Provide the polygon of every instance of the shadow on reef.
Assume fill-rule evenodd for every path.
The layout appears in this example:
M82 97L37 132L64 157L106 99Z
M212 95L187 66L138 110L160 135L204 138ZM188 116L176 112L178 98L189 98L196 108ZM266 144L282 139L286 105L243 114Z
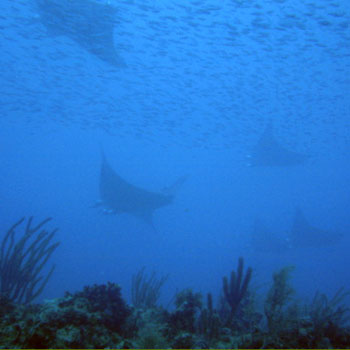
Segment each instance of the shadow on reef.
M122 298L120 286L113 283L85 287L82 291L36 305L30 304L17 304L5 297L0 297L0 348L125 348L154 349L163 348L322 348L350 348L350 329L347 325L348 308L344 306L344 301L348 294L341 288L332 299L318 292L308 306L298 304L294 298L294 291L290 284L292 267L286 267L274 273L272 285L264 299L263 308L257 306L257 293L253 293L250 283L252 276L251 268L244 270L243 258L239 258L237 270L232 272L229 279L224 276L221 294L217 309L214 307L212 294L208 294L204 303L202 294L188 289L178 292L175 297L175 309L171 312L155 304L165 277L158 279L153 274L148 279L143 270L135 276L133 287L138 292L137 305L128 306ZM153 300L147 305L146 300Z

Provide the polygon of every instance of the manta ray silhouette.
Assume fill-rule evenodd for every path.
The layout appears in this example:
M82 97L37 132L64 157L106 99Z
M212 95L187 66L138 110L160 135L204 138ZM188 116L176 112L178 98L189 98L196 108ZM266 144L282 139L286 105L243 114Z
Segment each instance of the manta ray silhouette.
M302 247L306 248L313 247L325 247L336 244L342 237L342 234L339 233L321 229L313 226L308 222L304 214L300 208L296 208L291 231L290 236L290 242L293 247L298 248Z
M36 0L37 6L41 21L47 29L49 34L56 36L64 36L69 38L89 52L104 61L114 66L120 67L125 65L122 60L115 51L114 40L114 31L116 8L106 3L101 3L91 0Z
M261 137L253 149L249 156L249 166L264 166L268 167L275 166L279 167L288 166L293 166L303 164L307 161L309 157L303 154L288 150L278 143L273 133L273 127L271 122L266 127Z
M166 188L163 193L152 192L131 184L118 175L109 164L104 154L103 155L99 185L101 200L100 205L103 206L106 212L112 214L127 213L133 215L142 219L153 227L153 212L161 207L169 205L173 202L176 190L180 187L185 180L185 177L179 178L173 185Z

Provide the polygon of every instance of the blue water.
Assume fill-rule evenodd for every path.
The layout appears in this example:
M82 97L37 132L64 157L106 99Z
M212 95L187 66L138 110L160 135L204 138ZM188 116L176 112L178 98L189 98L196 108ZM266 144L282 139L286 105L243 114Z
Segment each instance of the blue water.
M309 299L319 290L332 296L340 286L349 286L350 128L350 3L346 0L227 0L179 1L110 0L110 4L116 7L115 48L125 66L115 67L95 56L66 36L50 36L40 19L34 0L1 0L0 5L0 159L1 235L22 216L34 216L37 221L53 216L48 228L60 227L55 239L62 242L47 265L56 264L56 270L39 300L63 296L64 291L76 291L87 285L112 281L120 284L126 299L130 301L131 276L145 266L149 273L156 271L159 276L170 274L160 301L167 306L175 292L188 287L197 292L220 294L223 277L236 267L239 255L254 269L253 285L262 299L272 280L272 273L287 265L296 265L292 281L299 297ZM157 192L174 182L179 176L188 175L173 204L159 209L154 214L154 228L132 215L104 215L93 206L99 195L100 149L101 145L115 171L132 184ZM273 233L285 237L291 229L295 207L300 207L312 226L343 234L342 240L332 245L277 250L254 246L251 239L255 220L259 217ZM287 149L311 155L307 164L290 167L249 167L247 156L258 140L266 124L272 121L278 141Z

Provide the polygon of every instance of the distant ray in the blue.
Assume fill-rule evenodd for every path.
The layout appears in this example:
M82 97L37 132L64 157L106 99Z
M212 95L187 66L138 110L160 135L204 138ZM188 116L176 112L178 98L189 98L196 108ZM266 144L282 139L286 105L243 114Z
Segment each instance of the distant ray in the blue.
M278 142L274 136L272 123L269 123L266 127L261 137L249 155L249 166L256 166L269 167L278 166L276 167L293 166L303 164L310 158L306 155L296 152L287 149Z
M103 156L100 177L100 182L99 186L100 190L101 201L100 205L104 208L105 212L115 214L127 213L142 219L153 227L153 215L154 211L162 207L169 205L173 202L175 196L174 191L184 182L185 178L179 179L174 185L169 187L166 192L163 193L153 192L131 184L118 175L111 166L104 155Z
M297 208L294 217L290 237L291 245L296 248L325 247L333 245L339 242L342 238L342 234L328 230L321 229L317 227L311 225L307 220L304 214L300 208Z
M261 253L283 253L290 249L290 245L289 242L285 236L281 234L279 235L272 232L267 228L265 223L261 219L256 219L254 223L252 235L251 240L251 244L254 251Z
M45 25L50 35L57 36L64 36L69 38L86 50L92 54L114 66L120 67L125 65L123 61L116 52L114 42L114 33L116 8L106 3L101 3L91 0L36 0L41 22Z

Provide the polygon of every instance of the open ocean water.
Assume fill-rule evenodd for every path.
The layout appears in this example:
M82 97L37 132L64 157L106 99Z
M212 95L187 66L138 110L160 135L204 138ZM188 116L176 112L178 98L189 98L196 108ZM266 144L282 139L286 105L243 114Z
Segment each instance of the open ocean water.
M317 290L331 298L341 288L350 289L350 161L350 2L346 0L191 0L122 0L1 0L0 8L0 240L9 228L22 217L34 216L34 224L52 216L47 229L59 228L52 241L60 243L44 267L43 275L55 264L55 270L36 302L62 297L65 291L74 293L94 284L119 283L124 298L130 305L132 276L145 267L146 272L169 277L161 290L159 305L174 311L174 295L187 287L204 295L211 292L216 306L222 291L222 278L236 268L239 256L253 271L250 287L257 295L257 308L263 310L264 299L272 283L272 274L287 266L294 266L290 282L295 290L295 299L303 303L311 302ZM17 238L25 227L23 223L17 230Z

